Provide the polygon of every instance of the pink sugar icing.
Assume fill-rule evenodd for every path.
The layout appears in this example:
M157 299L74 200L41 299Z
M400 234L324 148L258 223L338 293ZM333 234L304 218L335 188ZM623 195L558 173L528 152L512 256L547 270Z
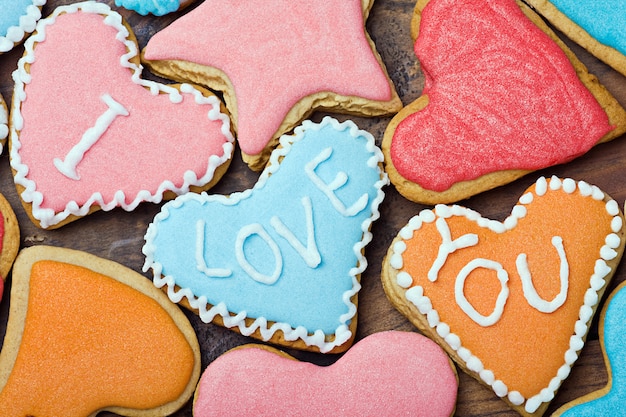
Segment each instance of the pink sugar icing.
M452 415L455 407L458 384L456 374L443 350L428 338L416 333L393 331L387 331L371 335L358 342L333 365L322 367L313 364L290 359L258 348L243 348L227 352L208 366L197 387L193 412L195 417L252 415L279 416L293 415L374 416L388 415L403 416L427 415L433 417L447 417Z
M147 60L180 60L218 68L226 74L233 85L238 115L238 141L242 151L250 155L260 154L291 108L302 98L315 93L330 91L346 96L357 96L373 100L391 100L391 89L387 77L373 54L365 33L361 0L296 1L292 0L244 0L220 1L208 0L152 37L145 49L144 56Z
M391 145L391 157L396 170L405 178L429 190L444 191L459 181L474 179L489 172L516 169L534 170L568 161L586 152L612 129L605 113L592 95L579 80L570 62L558 45L528 19L513 0L500 1L468 0L431 0L424 9L415 49L425 75L424 93L430 99L427 107L406 117L397 127Z
M130 203L140 191L146 190L160 198L158 190L181 187L192 170L198 179L206 175L210 158L230 158L226 151L233 138L224 126L224 117L212 121L210 115L215 105L197 104L195 95L182 93L182 102L175 103L169 93L154 94L135 78L124 59L128 46L117 33L123 29L112 14L105 21L106 4L84 5L82 11L76 11L74 6L67 6L71 13L58 15L55 21L39 29L37 37L46 36L35 47L29 82L24 84L25 98L20 107L23 126L19 135L19 162L27 166L27 179L33 181L43 197L41 208L63 211L70 200L82 205L96 193L100 193L107 203L118 199L119 189L124 190L126 204ZM91 147L77 167L81 181L70 179L54 167L53 158L64 158L85 133L108 108L101 98L107 93L128 110L129 115L116 117L95 145ZM153 82L150 87L156 93L160 86ZM14 77L23 77L18 71ZM16 163L12 152L12 164Z

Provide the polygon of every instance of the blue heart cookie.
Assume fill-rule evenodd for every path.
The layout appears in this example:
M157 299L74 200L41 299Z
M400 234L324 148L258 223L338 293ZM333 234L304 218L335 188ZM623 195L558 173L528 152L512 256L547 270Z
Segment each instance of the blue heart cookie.
M36 23L41 17L41 12L40 8L46 3L46 0L0 0L0 36L0 53L7 52L11 50L14 46L23 40L26 35L34 30Z
M151 14L157 16L162 16L177 11L188 4L192 0L115 0L116 6L125 8L129 10L132 10L144 16Z
M558 29L595 56L626 76L626 32L625 28L626 16L626 0L588 0L584 1L572 0L525 0L532 6Z
M319 125L306 120L296 131L294 136L283 136L278 149L271 154L270 162L253 188L230 196L199 194L187 194L165 204L148 229L143 251L146 256L144 270L153 269L155 286L166 286L171 301L178 302L185 298L205 322L216 322L250 336L296 348L325 352L346 350L353 338L356 321L356 297L360 288L359 277L367 263L361 251L371 239L370 224L379 217L378 206L384 198L382 187L389 182L380 167L383 157L371 134L358 129L351 121L341 123L327 116Z

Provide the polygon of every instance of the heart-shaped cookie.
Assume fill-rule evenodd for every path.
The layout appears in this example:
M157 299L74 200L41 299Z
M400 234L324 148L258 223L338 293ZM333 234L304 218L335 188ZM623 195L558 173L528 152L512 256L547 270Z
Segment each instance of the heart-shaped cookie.
M20 231L17 218L8 200L0 193L0 298L2 298L4 283L7 277L19 250L20 242Z
M528 6L514 0L489 1L479 0L419 0L416 5L414 20L415 51L425 76L424 94L397 114L389 124L384 135L383 148L390 180L407 199L428 204L455 202L511 181L533 170L566 162L585 153L596 144L619 136L626 130L626 112L611 95Z
M427 338L416 333L387 331L368 336L357 343L333 365L322 367L299 361L275 349L260 345L248 345L229 351L210 364L203 374L196 391L193 411L195 417L256 415L265 416L310 415L312 410L319 416L415 416L448 417L454 413L458 383L454 367L441 348Z
M243 159L252 169L262 170L281 135L290 132L311 113L318 109L364 116L393 115L403 106L368 33L364 24L374 0L331 0L312 2L308 0L220 0L202 2L199 6L151 37L143 52L144 63L156 74L175 80L190 80L223 93L226 105L231 113Z
M144 16L151 14L157 16L162 16L180 10L193 2L195 0L115 0L116 6L132 10Z
M597 57L626 76L626 37L624 37L624 22L626 22L626 1L622 0L581 2L574 0L524 0L554 25L558 29Z
M35 28L36 23L41 17L41 8L46 2L46 0L0 0L0 9L3 13L0 13L0 53L7 52L11 50L14 46L22 41L26 35L32 32Z
M487 219L465 207L439 205L416 216L401 230L391 246L384 262L382 277L385 291L392 303L418 327L444 347L461 368L485 384L523 415L541 415L568 374L582 346L599 301L622 256L624 245L623 216L617 204L596 187L583 182L553 177L548 180L541 178L522 196L509 217L503 222Z
M605 388L588 394L564 405L555 412L551 417L618 416L624 415L624 410L626 387L626 355L623 335L626 330L626 283L621 283L609 296L601 313L599 327L601 344L606 364L608 369L609 381Z
M88 417L105 410L128 416L167 416L177 410L191 398L200 375L200 352L196 335L185 315L143 276L119 264L83 252L47 246L36 246L20 251L13 270L9 319L0 357L0 416L51 416Z
M270 161L254 188L227 196L189 193L165 204L148 229L143 251L146 256L144 270L153 269L155 286L164 287L173 302L185 301L206 322L213 321L253 337L297 348L333 352L347 349L354 336L360 275L367 263L362 251L371 238L370 224L379 217L378 206L384 198L382 188L388 181L380 166L383 157L371 134L358 129L351 121L340 123L327 116L318 124L308 121L296 129L295 135L281 137L281 147L273 152Z
M57 8L50 17L39 21L36 32L25 43L25 56L20 59L14 78L16 82L10 120L10 148L11 163L19 193L33 221L43 228L58 227L98 209L110 210L116 207L132 210L142 202L158 202L190 190L205 189L213 185L227 169L233 150L233 139L228 116L221 112L221 103L216 97L186 84L175 87L142 80L136 41L119 15L103 3L85 2Z

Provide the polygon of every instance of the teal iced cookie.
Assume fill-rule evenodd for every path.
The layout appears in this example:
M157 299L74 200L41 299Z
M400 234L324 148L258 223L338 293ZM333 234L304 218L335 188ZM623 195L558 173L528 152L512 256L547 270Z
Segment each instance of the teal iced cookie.
M576 0L525 0L557 28L594 55L626 76L626 33L625 29L626 15L626 0L588 0L583 2Z
M33 31L37 22L41 17L41 8L46 2L46 0L0 0L0 53L7 52L24 39L26 35Z
M345 351L354 339L357 310L356 298L360 287L359 279L367 264L362 250L371 240L370 225L379 217L378 206L384 198L382 188L388 181L380 166L383 160L382 152L376 146L372 135L359 129L350 120L343 123L328 117L319 124L307 121L297 128L294 136L282 136L280 147L273 152L269 164L253 188L227 196L189 193L165 204L148 229L143 253L147 256L144 270L153 269L155 286L165 289L173 302L185 302L206 322L215 322L249 336L294 348L319 351L323 353Z
M136 12L144 16L150 14L157 16L162 16L179 10L191 3L194 0L116 0L115 2L116 6L125 8Z

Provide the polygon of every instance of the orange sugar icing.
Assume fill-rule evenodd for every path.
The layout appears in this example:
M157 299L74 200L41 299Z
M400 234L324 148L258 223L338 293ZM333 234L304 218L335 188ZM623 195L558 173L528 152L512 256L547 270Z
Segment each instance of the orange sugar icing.
M407 248L403 255L403 270L413 277L413 286L422 286L442 322L448 324L451 332L459 336L463 345L482 361L485 369L490 370L512 390L517 390L527 399L546 387L564 363L564 353L569 347L570 339L594 271L594 266L607 235L611 234L611 217L607 212L604 201L581 197L579 193L570 194L551 191L526 206L527 213L512 230L499 234L483 227L463 216L453 216L446 219L453 240L467 233L478 234L479 245L460 249L448 256L434 283L428 280L427 275L437 255L442 238L434 223L424 223L405 243ZM455 298L455 278L463 267L477 257L498 261L507 272L509 293L501 318L491 326L483 327L472 320L459 306ZM559 256L551 241L553 235L562 237L569 268L569 286L565 303L552 313L543 313L530 306L523 293L521 280L516 268L516 258L521 253L526 253L533 284L543 300L552 300L560 292L559 269ZM464 294L471 305L481 314L487 316L493 311L501 286L493 270L477 268L465 280Z
M194 354L185 337L165 310L153 299L134 289L111 278L79 266L53 261L38 261L32 267L24 330L14 366L0 395L0 415L23 416L27 415L46 416L86 416L109 406L137 409L150 409L176 400L186 388L194 367ZM10 302L21 302L16 296Z

